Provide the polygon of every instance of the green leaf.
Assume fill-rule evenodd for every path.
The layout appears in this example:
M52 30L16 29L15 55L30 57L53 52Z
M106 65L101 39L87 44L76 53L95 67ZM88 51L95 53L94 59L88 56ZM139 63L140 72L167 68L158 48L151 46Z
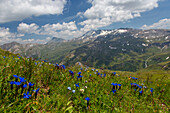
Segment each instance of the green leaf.
M67 107L71 102L73 101L69 101L67 104Z
M70 110L74 107L72 106L68 107L64 112L65 113L67 111L73 112L72 111L74 110Z

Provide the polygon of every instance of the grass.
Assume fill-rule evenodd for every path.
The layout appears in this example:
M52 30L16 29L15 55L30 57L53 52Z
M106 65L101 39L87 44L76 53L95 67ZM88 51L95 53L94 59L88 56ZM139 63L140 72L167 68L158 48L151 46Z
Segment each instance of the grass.
M150 70L143 70L136 72L116 71L116 76L111 73L115 71L105 70L98 70L98 72L103 74L101 78L100 74L98 76L96 70L93 72L93 68L81 67L77 65L73 67L66 67L66 69L59 69L54 65L47 62L34 60L31 58L23 58L25 57L15 55L6 51L0 50L0 112L52 112L56 113L57 112L61 113L66 112L104 112L102 113L123 112L169 112L169 101L170 103L169 94L170 94L169 87L170 83L169 79L170 71ZM29 82L34 83L34 87L31 88L30 95L32 95L29 99L23 98L23 93L27 93L28 89L26 87L21 95L21 85L17 86L14 84L12 91L10 81L16 81L16 78L12 75L17 75L25 78L26 82L24 84L28 84ZM144 84L147 88L143 88L143 94L139 96L139 93L142 89L139 88L135 91L134 85L131 89L131 83L136 83L140 85ZM116 93L111 92L113 87L111 84L112 83L122 84L121 89L116 89ZM37 95L37 98L33 97L37 94L31 90L41 88ZM82 80L77 78L78 72L82 72ZM87 101L85 100L86 96L90 98L88 109L87 108ZM72 70L74 73L74 78L70 75L69 70ZM130 78L130 76L139 78L136 80ZM151 95L150 88L153 88L153 95ZM79 83L79 87L76 88L75 84ZM107 77L102 77L105 73ZM66 89L71 86L71 90ZM80 89L84 89L85 90L81 92ZM75 93L71 92L75 89ZM91 73L91 77L89 76ZM87 88L84 87L87 86Z

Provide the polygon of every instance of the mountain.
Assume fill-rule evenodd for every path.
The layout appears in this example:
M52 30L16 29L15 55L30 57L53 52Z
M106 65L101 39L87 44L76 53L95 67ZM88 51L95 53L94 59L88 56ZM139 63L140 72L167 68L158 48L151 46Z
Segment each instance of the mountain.
M118 70L131 71L136 71L139 69L144 68L148 66L148 64L154 64L154 62L158 63L163 62L169 60L169 59L164 58L170 56L170 30L147 30L127 29L117 29L113 30L104 30L92 31L90 36L89 32L76 40L81 40L87 44L72 51L71 52L64 61L67 65L76 63L78 61L82 62L82 63L90 66L94 66L97 68L102 68ZM152 63L147 63L149 62L147 59L154 56L159 56L158 59L160 60L153 59ZM159 54L163 54L166 53L165 56L161 58Z
M67 41L61 38L54 37L49 41L48 40L47 44L56 43L61 43Z
M165 59L170 56L170 30L166 29L154 29L146 30L126 28L119 28L121 29L105 30L93 30L86 33L80 37L67 41L63 39L54 37L46 44L22 44L10 43L2 45L1 48L8 50L15 53L19 53L28 56L39 57L39 58L48 60L50 62L55 63L59 63L68 65L72 65L79 61L83 64L85 64L89 66L93 66L97 68L101 68L117 70L130 71L136 71L142 68L147 68L148 66L157 64L163 62L169 61L169 59Z
M33 43L26 44L22 44L15 42L10 42L12 43L7 43L3 45L0 46L2 49L12 52L15 54L19 53L20 54L24 55L25 56L30 56L35 57L36 56L37 57L41 55L40 52L41 49L40 48L45 45L41 44L37 44Z

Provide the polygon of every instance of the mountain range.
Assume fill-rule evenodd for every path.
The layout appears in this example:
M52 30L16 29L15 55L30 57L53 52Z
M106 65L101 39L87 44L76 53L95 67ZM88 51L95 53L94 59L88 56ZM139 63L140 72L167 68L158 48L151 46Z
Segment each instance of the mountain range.
M126 28L119 28L121 29L103 30L93 30L86 33L80 37L69 40L65 40L60 38L54 37L50 41L45 44L20 44L16 42L8 43L0 46L1 48L12 52L16 54L18 53L24 56L28 56L36 58L39 58L43 60L47 60L52 63L58 63L68 65L72 65L76 63L76 62L80 62L85 65L92 66L99 68L116 70L129 71L136 71L139 69L143 68L163 62L167 62L170 61L170 30L166 29L154 29L146 30ZM168 69L170 68L165 68Z

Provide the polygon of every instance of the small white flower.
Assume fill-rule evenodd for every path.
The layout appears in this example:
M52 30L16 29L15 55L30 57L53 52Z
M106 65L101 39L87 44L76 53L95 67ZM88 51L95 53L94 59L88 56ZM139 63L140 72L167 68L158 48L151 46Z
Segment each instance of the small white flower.
M87 88L87 86L84 87Z
M75 90L72 90L73 93L75 93Z
M145 89L148 87L144 86Z
M71 87L66 88L69 90L71 90Z

